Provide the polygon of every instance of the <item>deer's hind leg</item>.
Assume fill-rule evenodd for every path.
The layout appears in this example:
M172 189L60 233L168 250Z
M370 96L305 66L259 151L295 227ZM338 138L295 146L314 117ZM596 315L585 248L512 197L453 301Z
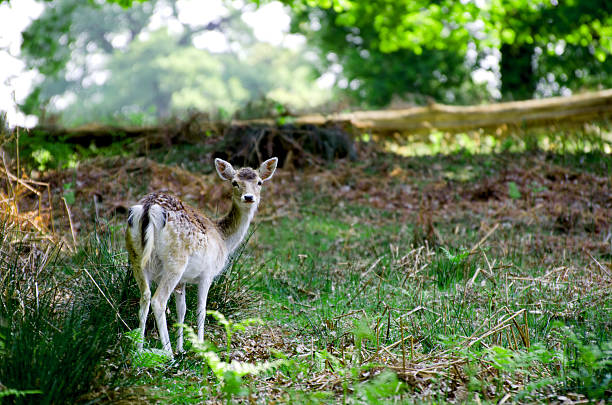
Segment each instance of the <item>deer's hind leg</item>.
M133 271L134 276L141 294L139 313L139 322L140 338L137 343L138 350L142 350L143 348L147 316L149 311L150 305L151 294L148 276L146 272L141 267L141 261L133 247L132 238L129 231L126 234L126 246L128 253L129 262Z
M172 353L172 350L167 327L166 312L167 304L170 296L177 286L186 268L186 260L182 262L174 262L171 264L164 264L164 271L153 296L151 300L151 306L156 319L159 334L163 349Z
M177 321L179 325L177 333L177 352L183 352L183 329L182 325L184 322L186 311L186 305L185 284L180 282L177 286L174 291L174 295L177 313Z

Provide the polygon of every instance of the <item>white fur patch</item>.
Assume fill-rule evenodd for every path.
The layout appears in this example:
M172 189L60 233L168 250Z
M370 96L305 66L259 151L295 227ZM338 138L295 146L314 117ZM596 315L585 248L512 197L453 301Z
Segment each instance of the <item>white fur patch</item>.
M159 232L163 228L165 220L163 208L156 204L151 206L148 212L149 218L149 223L145 231L145 246L143 246L143 250L141 262L141 268L144 269L151 259L152 254L155 242L155 234Z

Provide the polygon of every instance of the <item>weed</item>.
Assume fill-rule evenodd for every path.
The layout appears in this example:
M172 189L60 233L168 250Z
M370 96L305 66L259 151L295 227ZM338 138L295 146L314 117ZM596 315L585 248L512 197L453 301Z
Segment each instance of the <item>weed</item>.
M140 329L136 329L126 333L125 336L129 342L128 347L128 352L130 355L132 366L139 368L146 368L153 369L165 366L171 358L168 352L160 349L150 348L144 348L140 350L138 348L138 343L145 343L140 333Z
M566 383L570 388L583 393L589 398L597 400L598 399L609 398L612 394L612 340L605 340L601 342L591 342L585 343L576 333L573 328L557 323L554 327L564 345L566 355L565 372L569 378Z
M508 194L512 199L516 200L520 199L522 195L516 183L512 181L507 183L507 187L508 185Z
M249 318L242 321L237 322L226 319L224 315L217 311L212 311L208 310L207 314L211 315L215 318L217 322L223 326L226 334L226 353L228 360L231 350L231 339L233 334L238 331L244 331L247 326L255 324L263 324L262 320L255 318Z

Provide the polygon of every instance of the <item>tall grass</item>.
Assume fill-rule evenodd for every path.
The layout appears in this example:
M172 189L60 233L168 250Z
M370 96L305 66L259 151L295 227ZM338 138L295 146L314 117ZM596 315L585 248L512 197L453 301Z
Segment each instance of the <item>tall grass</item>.
M127 329L118 310L126 299L129 288L127 269L114 255L108 235L99 236L83 246L75 256L65 258L59 246L48 244L42 251L40 245L25 242L23 236L15 233L5 224L1 230L0 247L0 335L1 342L0 361L0 381L8 388L19 390L37 390L42 393L7 398L16 403L39 403L44 404L71 403L92 389L92 385L104 382L97 379L101 364L117 346L118 335Z

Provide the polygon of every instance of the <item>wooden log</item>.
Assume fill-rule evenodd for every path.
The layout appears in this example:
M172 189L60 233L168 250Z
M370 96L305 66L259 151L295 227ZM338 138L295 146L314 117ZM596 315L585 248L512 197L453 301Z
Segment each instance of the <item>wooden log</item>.
M296 125L310 124L317 125L336 124L360 132L368 131L381 136L398 135L425 134L434 130L450 133L468 132L483 129L495 132L499 130L514 131L550 126L573 126L599 120L606 120L612 118L612 88L602 91L579 94L567 97L558 97L472 106L455 106L432 103L427 106L392 110L360 111L332 114L314 114L291 118L291 122ZM146 137L154 143L167 143L179 133L188 132L203 132L207 129L214 133L221 133L229 124L206 121L204 129L201 122L194 129L184 124L173 128L166 126L130 127L91 125L74 128L44 127L33 128L73 142L109 141L119 134L124 137ZM277 126L276 119L253 119L251 120L233 120L229 125L262 125Z
M395 132L406 134L426 133L435 130L452 133L484 129L511 128L524 129L544 126L583 123L612 117L612 89L570 96L473 106L452 106L433 103L424 107L416 107L398 110L361 111L323 116L312 115L296 118L296 124L321 124L327 122L347 124L361 130L367 130L380 134Z

